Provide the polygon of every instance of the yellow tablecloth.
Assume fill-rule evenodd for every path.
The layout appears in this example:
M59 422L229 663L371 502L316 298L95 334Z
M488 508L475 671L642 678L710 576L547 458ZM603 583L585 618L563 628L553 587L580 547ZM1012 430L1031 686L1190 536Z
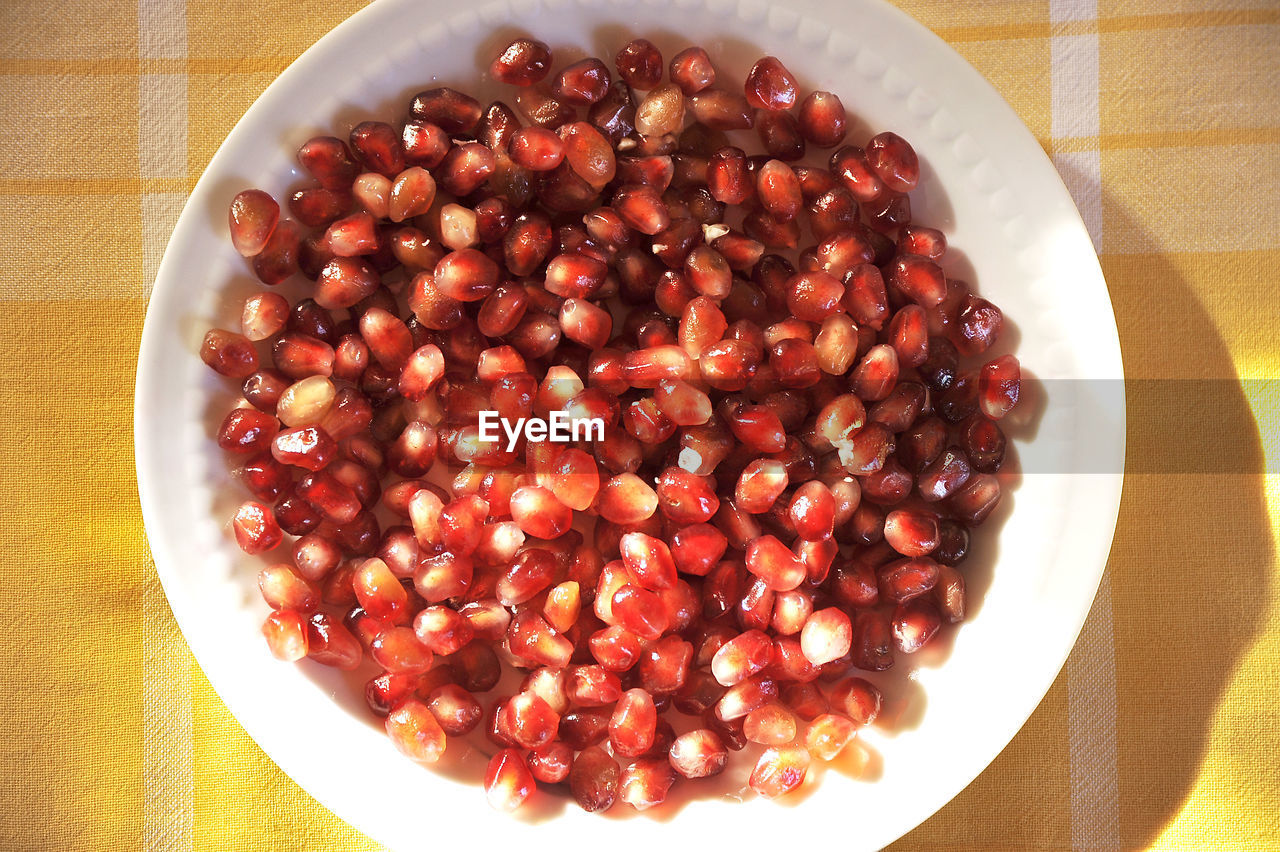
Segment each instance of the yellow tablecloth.
M1109 570L1086 630L1066 668L1025 729L979 779L896 849L1280 849L1280 732L1276 574L1277 426L1280 229L1280 12L1272 1L1123 0L959 3L903 0L907 10L956 47L1001 91L1056 159L1096 239L1115 305L1129 377L1218 381L1154 383L1130 403L1130 470ZM185 195L234 121L295 56L361 5L353 0L310 5L274 0L10 0L0 5L0 490L0 585L7 614L0 644L0 848L70 850L377 849L284 777L237 725L196 667L174 625L150 562L135 494L130 419L135 358L148 285Z

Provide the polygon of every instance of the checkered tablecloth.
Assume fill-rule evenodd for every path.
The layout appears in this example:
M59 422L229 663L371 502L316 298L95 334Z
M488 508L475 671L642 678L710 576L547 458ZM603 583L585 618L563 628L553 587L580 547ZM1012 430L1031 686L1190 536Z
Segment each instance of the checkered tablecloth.
M1003 93L1050 154L1072 191L1100 253L1119 324L1127 374L1143 391L1130 394L1129 473L1108 572L1077 649L1037 712L990 768L938 814L894 846L901 849L1280 849L1280 730L1275 537L1280 364L1280 10L1274 3L1179 0L1051 0L1047 2L904 0L905 9L953 45ZM278 0L7 0L0 7L0 493L3 497L1 584L8 619L0 643L0 848L19 850L378 849L284 777L235 722L202 676L175 626L150 561L135 494L131 425L134 365L149 284L184 198L228 130L266 85L305 48L363 4L350 0L310 6Z

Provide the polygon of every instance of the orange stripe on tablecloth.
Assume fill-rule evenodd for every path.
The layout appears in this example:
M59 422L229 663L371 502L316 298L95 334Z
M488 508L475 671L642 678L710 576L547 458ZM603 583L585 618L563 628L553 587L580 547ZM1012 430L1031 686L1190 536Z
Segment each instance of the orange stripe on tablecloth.
M28 179L0 178L0 195L47 196L91 196L114 195L140 195L144 193L191 193L198 177L189 176L185 178L33 178Z
M1121 16L1091 20L1057 22L1035 21L994 26L976 25L934 27L935 33L949 43L1045 38L1056 35L1079 35L1083 34L1250 25L1264 25L1280 23L1280 10L1260 9L1240 9L1197 12Z
M0 74L109 76L115 75L164 74L214 74L218 75L280 73L297 58L291 56L261 57L220 57L148 58L143 59L112 57L75 59L53 58L0 58Z
M1252 144L1280 144L1280 127L1242 127L1238 128L1209 128L1194 130L1103 134L1099 136L1087 136L1048 138L1039 139L1041 146L1054 153L1060 153L1092 150L1115 151L1151 148L1212 147Z

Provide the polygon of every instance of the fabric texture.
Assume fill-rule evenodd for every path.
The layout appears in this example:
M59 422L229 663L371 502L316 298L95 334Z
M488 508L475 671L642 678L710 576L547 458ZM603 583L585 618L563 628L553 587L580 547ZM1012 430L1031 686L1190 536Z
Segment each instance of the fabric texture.
M1266 0L998 0L978 4L899 0L906 10L954 46L994 84L1041 141L1071 189L1101 257L1117 316L1127 374L1135 383L1129 402L1129 469L1108 572L1074 654L1033 717L986 772L894 849L1280 849L1280 730L1276 670L1280 656L1275 540L1280 513L1278 394L1280 305L1274 286L1280 254L1280 9ZM346 0L305 8L278 0L13 0L0 6L0 283L0 491L6 500L0 585L11 616L0 649L5 676L0 684L0 847L18 850L356 850L381 848L335 817L283 775L238 726L193 662L155 578L135 494L131 400L137 348L150 281L185 196L234 122L290 60L363 4Z

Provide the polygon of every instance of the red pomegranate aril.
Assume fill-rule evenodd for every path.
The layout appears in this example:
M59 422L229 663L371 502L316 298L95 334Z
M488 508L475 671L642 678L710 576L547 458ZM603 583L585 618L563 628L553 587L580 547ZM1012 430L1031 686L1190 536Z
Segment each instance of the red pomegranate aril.
M780 746L788 744L796 738L797 724L795 716L785 708L777 704L769 704L751 712L744 718L743 729L745 737L751 742L769 746Z
M599 746L590 746L578 754L574 760L569 776L570 790L576 802L587 812L597 812L609 809L617 798L620 779L620 765Z
M941 618L935 603L928 597L918 597L898 606L894 612L892 626L894 644L901 653L915 653L929 643L937 633L941 625Z
M490 65L490 74L498 81L506 84L526 87L541 81L549 71L553 55L548 45L542 41L526 38L519 38L508 44Z
M719 561L727 548L727 540L723 533L710 524L698 523L679 529L672 535L670 549L673 559L680 572L697 576L706 576Z
M363 609L373 618L393 623L404 623L408 621L409 597L398 579L381 559L373 558L361 561L352 579L356 597Z
M297 152L298 161L324 188L334 191L348 191L359 170L343 140L331 136L312 138L302 145Z
M776 682L762 674L757 674L731 687L716 705L714 715L720 722L731 722L742 718L752 711L769 703L777 698L778 690Z
M251 258L263 251L278 224L280 212L279 204L267 193L257 189L249 189L238 193L231 202L228 218L232 242L238 253L247 258Z
M789 221L797 215L801 208L803 200L799 181L791 167L777 159L771 159L760 168L756 177L757 182L756 191L761 204L768 213L779 221Z
M405 123L400 136L401 145L406 163L411 166L417 166L427 169L435 168L444 158L453 144L447 132L437 125L428 121L410 120Z
M326 309L350 308L369 296L378 288L380 281L378 274L364 259L357 257L335 257L326 263L320 271L314 294L315 303ZM340 220L330 226L330 230L341 225L345 220Z
M563 143L563 159L577 175L598 190L614 179L616 171L616 159L615 154L607 139L593 126L586 122L573 122L561 126L557 132Z
M464 302L481 300L495 289L499 275L499 268L488 256L474 249L461 249L445 255L437 265L433 274L435 285L444 296Z
M929 592L937 584L939 576L939 565L933 560L924 556L893 561L879 569L879 585L884 598L895 603L901 603Z
M560 783L568 778L572 763L574 748L565 742L555 741L541 747L530 751L525 758L530 773L536 780L550 784Z
M660 410L678 426L695 426L705 424L713 414L710 400L705 393L681 379L665 379L660 381L654 392L654 400Z
M716 74L709 55L703 48L695 46L680 51L671 60L668 71L670 80L677 85L685 96L692 96L714 85Z
M591 57L571 64L562 70L552 86L553 93L568 102L582 106L588 106L597 102L608 92L611 82L608 68L601 60Z
M256 453L270 448L274 437L280 428L280 422L272 415L253 409L239 408L231 411L224 420L218 432L218 445L224 450L235 453Z
M640 90L651 90L662 80L663 64L661 53L653 43L643 38L635 38L620 49L615 58L615 66L619 75L627 85Z
M447 87L442 87L420 92L414 96L410 107L413 118L435 124L448 133L455 135L469 134L475 129L481 118L482 110L480 103L470 96Z
M441 606L431 606L418 613L414 621L414 630L419 641L435 654L444 655L454 654L474 638L474 631L466 617L451 609Z
M847 134L847 118L845 109L839 97L831 92L821 91L813 91L805 98L800 107L798 120L800 132L807 141L819 147L827 148L837 146Z
M836 151L830 159L830 169L858 202L865 204L875 201L885 193L885 185L877 173L871 168L864 149L854 146L845 146Z
M893 191L905 193L916 188L919 178L919 166L917 154L906 140L894 133L886 131L874 136L867 145L866 154L868 163L878 176Z
M755 120L755 127L766 156L780 160L792 162L802 159L805 153L805 140L801 133L796 120L790 113L765 110L758 110Z
M714 153L708 162L707 183L712 196L718 201L728 205L740 205L755 195L755 182L748 171L745 153L741 149L734 147L726 147Z
M638 811L644 811L664 801L677 777L675 772L664 757L639 759L623 769L620 782L620 798Z
M740 683L765 668L772 657L772 644L768 636L760 630L748 630L721 646L712 659L711 664L712 673L720 684L727 687Z
M689 107L697 122L715 131L728 131L752 128L754 122L754 115L752 106L744 96L718 89L709 88L689 97Z
M767 512L787 487L788 477L785 466L779 461L768 459L756 459L746 466L738 478L734 492L734 502L739 509L756 514Z
M677 569L668 546L662 540L637 532L623 534L619 544L622 561L633 581L645 589L658 590L673 588L677 578Z
M331 253L340 258L348 258L375 253L379 246L375 220L369 213L364 211L339 219L328 226L324 238Z
M643 234L652 235L657 234L670 224L670 216L666 206L657 190L653 187L640 185L623 186L614 194L611 205L626 224Z
M438 761L446 746L446 735L427 706L416 699L408 698L392 710L385 720L386 731L396 748L408 757L420 763L429 764Z
M400 135L395 129L386 123L374 121L367 121L356 125L352 130L349 138L351 151L360 162L373 172L392 178L404 168L404 153L400 143Z
M679 467L668 467L659 476L656 483L660 511L671 523L683 525L710 521L719 509L720 501L708 481Z
M788 508L788 513L799 537L807 541L817 541L831 537L834 526L836 505L834 496L826 485L815 479L801 485L794 494Z
M949 332L950 340L963 356L974 356L983 353L994 343L1003 327L1003 315L999 308L985 299L970 296L961 310L956 322L952 324Z
M237 543L243 551L251 555L265 552L273 549L279 545L283 537L281 529L271 510L261 503L254 501L246 501L237 509L232 522L233 529Z
M885 540L898 552L910 557L923 556L933 550L939 544L939 531L937 519L933 515L906 510L897 510L888 513L885 520L884 529Z
M485 772L484 783L487 801L496 810L506 813L511 813L518 809L536 788L536 781L517 750L508 748L497 752L490 760Z
M262 631L271 652L276 658L286 662L295 662L307 656L308 652L308 638L307 623L303 615L291 610L276 610L269 614L263 624Z
M281 431L273 438L271 447L274 458L282 464L291 465L313 471L321 470L331 461L338 451L337 443L321 428L313 425Z
M831 607L814 612L806 622L800 636L801 648L805 658L815 666L819 666L842 657L850 651L852 640L852 626L848 615L838 608Z
M510 510L514 520L526 534L545 539L554 539L564 534L569 528L572 522L573 510L559 501L549 489L538 486L524 486L516 489L510 500Z
M550 130L534 126L517 130L509 143L509 152L512 160L522 166L536 172L550 171L558 166L564 158L565 146L559 135Z
M241 379L246 378L258 370L258 355L249 338L237 333L214 328L205 335L200 352L201 359L216 372L227 377Z
M657 595L637 585L625 583L613 593L610 603L610 610L617 624L635 633L643 639L653 640L658 638L669 628L669 617L662 599Z
M980 473L972 476L965 485L948 499L948 505L954 515L967 524L976 525L982 523L998 504L1001 496L1000 482L993 475Z
M689 779L707 778L717 775L725 770L728 760L728 750L720 738L713 731L703 728L690 731L677 737L672 744L669 755L670 765L682 776Z
M312 615L307 625L307 656L319 663L346 670L352 670L359 666L363 656L363 651L359 640L339 622L326 613L322 612Z
M555 737L559 724L559 716L542 697L529 692L521 692L509 699L498 713L496 723L505 736L514 743L526 748L537 748L547 744Z
M799 273L787 282L787 304L793 315L800 319L820 324L829 316L839 310L845 289L835 277L820 271Z
M880 344L871 348L865 355L852 374L850 380L851 389L864 400L871 401L884 399L891 392L899 377L899 365L897 353L891 346Z
M623 757L637 757L644 754L652 746L656 732L657 712L652 697L644 689L630 689L622 694L615 707L609 723L609 740L614 754Z
M926 258L912 255L899 256L891 268L889 281L911 300L926 308L937 306L946 296L946 285L942 271L934 262Z
M729 426L734 435L752 450L763 453L773 453L780 452L785 448L786 435L780 420L774 412L763 406L757 405L747 405L737 410L729 419Z
M806 568L785 545L772 535L763 535L752 540L747 544L745 561L747 569L753 574L763 580L773 591L788 591L797 587L807 576Z
M806 749L799 747L770 747L763 752L751 774L749 781L750 787L761 796L771 799L781 796L798 788L804 783L810 763L810 754Z
M432 652L417 640L413 630L407 627L387 627L379 632L369 645L371 656L376 663L392 673L401 674L418 674L426 672L434 660Z
M1016 358L1011 355L1005 355L991 361L984 366L979 374L978 387L979 404L983 414L992 420L998 420L1006 415L1018 403L1021 377L1020 366Z
M797 98L797 81L788 69L775 57L766 56L756 62L748 74L744 88L747 100L752 107L771 110L787 110L795 105Z

